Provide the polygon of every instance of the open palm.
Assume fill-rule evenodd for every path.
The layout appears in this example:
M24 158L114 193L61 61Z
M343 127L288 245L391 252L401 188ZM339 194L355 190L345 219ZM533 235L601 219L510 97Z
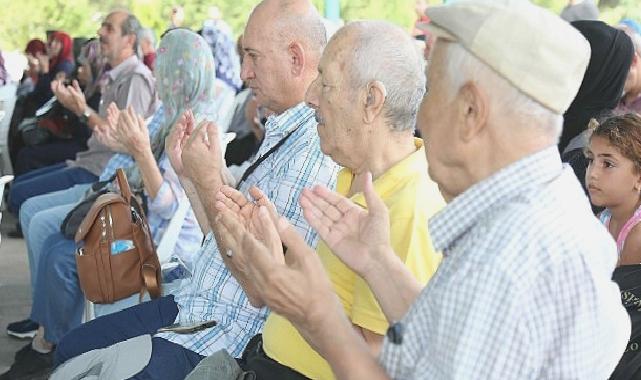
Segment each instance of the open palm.
M385 205L379 197L374 193L371 175L366 175L364 189L365 196L369 209L366 210L344 197L320 186L316 186L312 190L306 189L301 196L300 203L303 208L305 218L318 233L335 255L339 257L345 264L361 275L365 273L371 264L376 253L389 248L389 216Z

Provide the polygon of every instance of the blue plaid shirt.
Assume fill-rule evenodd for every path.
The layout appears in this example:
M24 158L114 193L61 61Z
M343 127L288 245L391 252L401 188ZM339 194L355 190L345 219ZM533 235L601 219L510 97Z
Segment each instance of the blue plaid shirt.
M557 148L553 146L510 165L472 187L452 201L445 209L430 220L429 227L435 248L443 252L444 258L436 273L401 322L402 339L386 339L380 361L393 379L607 379L625 350L630 333L630 321L621 303L618 286L610 280L617 260L616 247L611 237L591 212L589 204L572 170L562 166Z
M212 233L209 233L197 256L192 277L184 281L174 297L180 311L175 322L192 322L214 320L218 322L217 326L191 335L165 333L157 335L207 357L223 348L235 357L239 357L251 337L260 332L268 313L266 308L258 309L251 306L241 287L225 266ZM248 196L248 189L254 185L262 189L274 203L280 215L285 216L305 238L309 246L316 247L317 235L305 221L298 200L302 189L318 183L333 188L338 168L332 160L321 153L313 110L301 103L282 114L268 118L265 138L256 157L261 157L292 130L297 129L283 145L268 158L264 160L242 184L240 190Z
M115 173L118 168L126 168L135 164L132 156L122 153L117 153L112 156L107 165L99 177L99 181L104 181L108 180L115 175ZM164 121L165 117L163 107L161 105L154 114L148 125L149 135L152 142L155 135L159 130Z

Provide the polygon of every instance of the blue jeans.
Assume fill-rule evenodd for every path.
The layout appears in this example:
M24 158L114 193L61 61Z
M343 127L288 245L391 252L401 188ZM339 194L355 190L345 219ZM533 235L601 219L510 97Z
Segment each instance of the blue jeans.
M20 214L19 218L27 247L31 280L32 293L35 289L35 284L38 271L38 266L39 258L45 246L44 243L46 238L59 231L61 223L69 212L82 197L86 190L91 186L88 184L77 185L67 190L63 190L33 197L24 202L20 210ZM32 294L32 299L36 296Z
M68 333L59 343L55 352L55 361L57 365L91 350L105 348L113 344L138 336L146 334L154 335L159 328L173 324L178 313L178 308L172 296L166 296L134 306L119 312L101 317L86 323ZM152 353L150 361L146 367L132 378L136 379L184 379L204 357L177 344L168 341L162 338L154 337L152 341Z
M56 344L67 332L80 325L83 312L85 299L79 284L75 256L76 245L74 241L65 238L59 231L47 237L44 243L45 248L39 259L38 269L33 294L32 310L30 319L45 327L45 339L49 342Z
M17 214L22 204L28 199L35 196L66 189L78 184L82 184L91 183L97 181L98 177L85 169L78 167L69 167L65 164L58 164L32 171L24 175L17 177L11 187L9 195L9 209L12 213Z

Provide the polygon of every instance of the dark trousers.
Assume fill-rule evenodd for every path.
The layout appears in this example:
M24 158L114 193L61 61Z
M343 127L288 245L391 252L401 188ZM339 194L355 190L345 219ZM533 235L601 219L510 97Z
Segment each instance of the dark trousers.
M262 347L262 335L258 334L251 339L243 352L242 358L237 361L244 372L253 372L256 376L256 380L280 379L281 380L302 380L308 378L292 369L277 362L267 356Z
M103 316L82 325L68 333L59 343L55 352L55 363L58 365L83 353L96 349L101 349L137 336L148 334L154 335L159 328L173 324L178 313L178 308L172 296L165 296L158 299L146 302L110 315ZM150 361L146 367L132 378L136 379L184 379L204 357L179 345L155 336L152 340L152 352Z
M27 173L33 170L61 163L68 159L75 159L77 153L81 151L85 151L87 148L85 143L77 141L73 138L68 140L55 140L45 144L33 146L26 146L19 151L14 165L14 175L19 176Z
M61 190L65 190L78 184L91 183L97 181L98 177L85 169L78 167L69 167L64 163L49 166L35 170L23 175L17 177L11 187L9 194L9 210L17 216L21 205L25 201L31 197Z

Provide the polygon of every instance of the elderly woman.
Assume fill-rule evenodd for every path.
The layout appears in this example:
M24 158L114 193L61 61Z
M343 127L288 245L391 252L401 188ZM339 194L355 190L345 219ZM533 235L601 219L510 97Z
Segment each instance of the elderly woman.
M102 139L113 147L132 155L136 165L127 169L131 188L141 190L148 203L148 218L154 241L158 244L176 210L180 199L185 199L185 194L164 150L164 141L179 117L186 109L191 109L195 119L215 119L219 105L215 95L215 73L213 58L205 41L195 33L186 30L178 29L167 33L160 43L156 64L157 88L163 107L155 114L151 124L159 124L159 130L151 143L143 120L130 109L119 112L111 106L110 114L111 128L106 130L96 129ZM84 298L78 282L74 253L75 245L73 241L65 238L58 232L54 232L34 250L36 279L31 319L40 324L40 330L33 342L22 349L10 371L14 373L48 370L51 364L50 355L51 349L66 332L80 324L84 302ZM193 256L201 242L202 234L191 209L185 218L173 255L187 274L191 269ZM190 68L189 70L174 70L180 64Z

